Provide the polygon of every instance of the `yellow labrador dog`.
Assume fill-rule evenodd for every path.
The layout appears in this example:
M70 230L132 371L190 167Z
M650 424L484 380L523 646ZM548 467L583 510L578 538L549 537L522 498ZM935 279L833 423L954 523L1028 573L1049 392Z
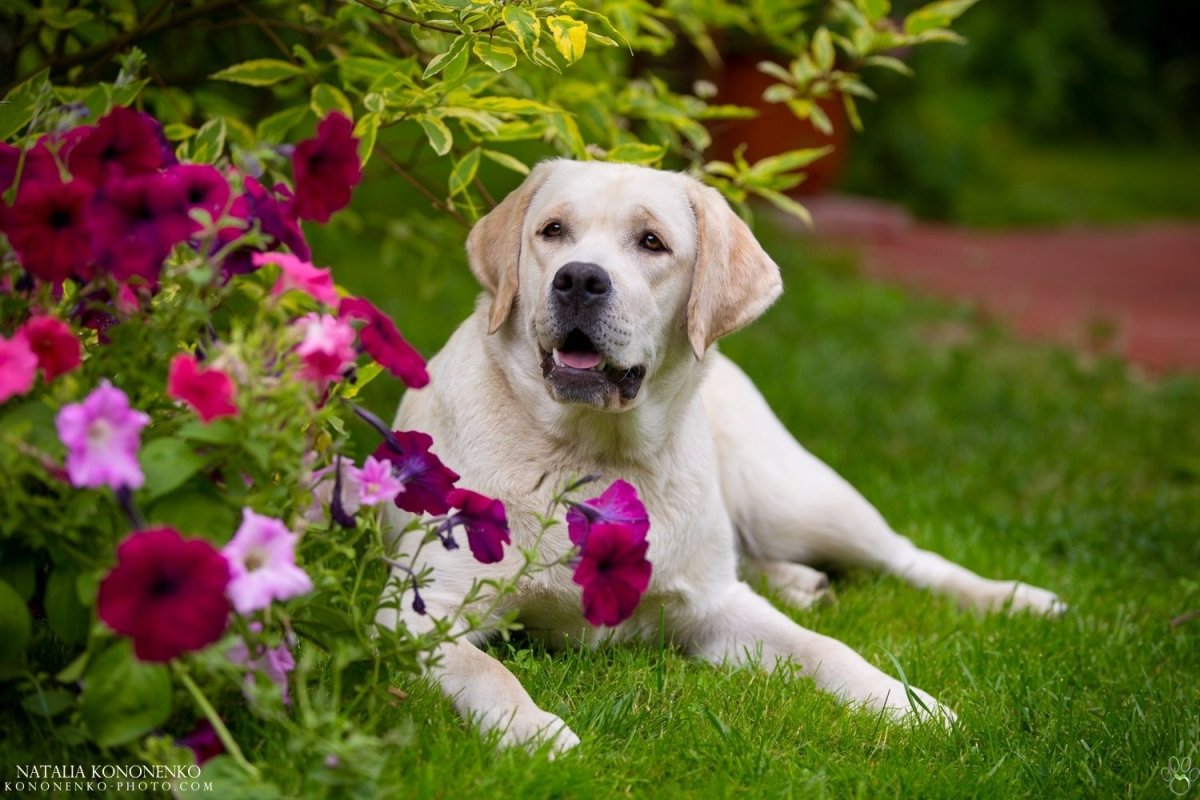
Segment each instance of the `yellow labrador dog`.
M794 441L741 369L713 349L714 341L756 319L781 293L780 270L717 192L684 175L622 164L547 161L472 230L466 244L472 270L487 292L430 365L431 385L405 395L395 427L431 433L442 460L462 475L463 485L504 500L514 541L499 564L480 565L462 550L423 549L417 566L432 566L433 584L422 592L430 616L451 616L475 580L515 574L539 531L537 519L564 480L593 472L636 485L649 513L650 586L634 616L612 630L587 626L569 567L555 567L526 578L498 614L516 609L528 629L583 643L657 636L662 618L674 643L706 661L773 667L786 661L843 701L895 717L955 716L927 694L883 673L845 644L797 625L739 579L739 558L746 574L761 575L789 603L807 607L828 588L826 577L805 563L869 565L981 609L1008 608L1055 614L1064 608L1053 593L1019 583L988 580L917 546L891 529L878 512L843 479ZM510 744L550 740L554 751L569 749L580 741L562 719L541 709L511 673L469 638L441 648L432 674L461 713ZM548 563L570 549L564 524L548 531L540 545ZM415 631L431 624L404 603L400 618ZM415 541L401 539L400 551L415 553ZM381 622L395 624L396 612L386 612Z

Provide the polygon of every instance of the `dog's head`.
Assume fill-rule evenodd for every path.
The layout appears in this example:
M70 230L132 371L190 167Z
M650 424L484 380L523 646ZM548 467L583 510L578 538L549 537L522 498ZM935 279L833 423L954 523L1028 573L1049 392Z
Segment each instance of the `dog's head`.
M776 266L718 192L682 174L626 165L591 162L551 161L538 165L523 184L473 227L466 243L472 271L492 296L489 312L490 334L511 323L533 371L538 370L551 397L558 402L618 411L636 407L659 375L685 360L700 360L714 340L752 321L777 298L783 286Z

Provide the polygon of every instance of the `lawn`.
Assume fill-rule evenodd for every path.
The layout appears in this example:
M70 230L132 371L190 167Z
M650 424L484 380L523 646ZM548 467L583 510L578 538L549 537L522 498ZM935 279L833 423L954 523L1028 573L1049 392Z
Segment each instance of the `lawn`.
M553 763L518 752L498 752L462 725L437 689L396 676L410 696L396 708L394 723L411 739L381 768L380 783L393 797L551 797L1170 797L1160 771L1174 755L1200 757L1200 618L1172 626L1171 621L1200 604L1200 383L1184 376L1145 382L1111 361L1086 362L1060 350L1020 343L963 308L925 300L860 279L850 257L812 252L808 245L767 230L762 239L783 267L787 292L767 316L722 346L754 378L790 430L861 489L897 528L921 544L987 575L1017 578L1058 591L1072 608L1061 620L969 613L893 579L855 570L835 575L835 602L793 616L800 623L844 640L889 673L899 664L909 679L956 709L961 722L953 732L896 726L845 710L804 681L702 666L654 644L556 655L517 639L493 647L543 707L560 714L582 738L582 747ZM431 354L469 310L475 290L460 254L461 232L448 231L435 259L406 246L406 232L395 230L387 245L336 231L316 242L318 263L336 263L339 280L385 304L420 348ZM381 410L396 397L380 380L368 399ZM261 743L267 757L287 758L286 741ZM324 787L291 787L294 796L319 794Z

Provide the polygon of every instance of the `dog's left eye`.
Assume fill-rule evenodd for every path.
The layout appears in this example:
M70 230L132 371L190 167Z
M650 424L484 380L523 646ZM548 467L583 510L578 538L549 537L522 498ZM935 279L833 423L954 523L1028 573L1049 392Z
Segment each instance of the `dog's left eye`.
M653 252L662 252L668 249L665 243L655 234L650 231L644 234L639 242L639 246Z

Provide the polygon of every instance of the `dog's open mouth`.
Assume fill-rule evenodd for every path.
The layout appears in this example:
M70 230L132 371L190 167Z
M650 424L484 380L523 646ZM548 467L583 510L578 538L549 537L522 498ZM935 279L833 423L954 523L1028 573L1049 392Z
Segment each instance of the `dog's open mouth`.
M574 327L560 344L549 351L542 350L542 372L554 395L558 400L603 407L609 404L609 399L614 393L624 400L631 400L636 397L646 372L645 366L624 367L611 363L582 330Z

